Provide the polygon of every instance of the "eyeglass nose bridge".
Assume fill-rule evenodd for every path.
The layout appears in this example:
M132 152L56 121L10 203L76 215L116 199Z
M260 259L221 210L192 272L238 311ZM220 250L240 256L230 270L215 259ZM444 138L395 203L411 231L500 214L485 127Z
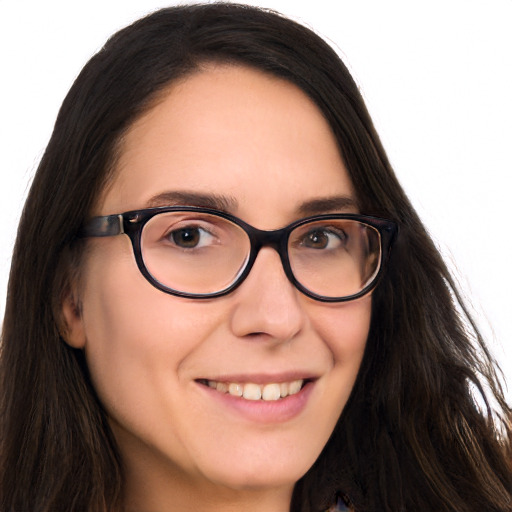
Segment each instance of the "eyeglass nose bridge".
M287 244L291 230L291 228L287 227L276 230L262 230L246 225L245 229L250 238L251 250L249 258L245 268L238 280L236 286L239 286L247 277L251 271L254 264L260 251L264 247L269 247L275 250L278 254L285 274L291 284L300 290L304 289L298 282L293 274L289 260Z

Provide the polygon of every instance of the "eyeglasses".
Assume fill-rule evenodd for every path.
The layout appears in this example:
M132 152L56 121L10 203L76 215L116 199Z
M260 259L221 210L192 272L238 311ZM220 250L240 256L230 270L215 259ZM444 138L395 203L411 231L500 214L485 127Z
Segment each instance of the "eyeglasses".
M91 218L80 231L80 237L102 237L126 234L131 240L136 262L141 273L154 286L163 292L178 296L197 299L218 297L229 293L239 286L248 275L261 248L268 246L278 251L286 275L296 288L313 299L326 302L339 302L352 300L364 295L376 286L398 229L394 222L369 216L352 214L328 214L303 218L281 229L268 231L257 229L238 218L222 211L190 206L171 206L132 211L121 214Z

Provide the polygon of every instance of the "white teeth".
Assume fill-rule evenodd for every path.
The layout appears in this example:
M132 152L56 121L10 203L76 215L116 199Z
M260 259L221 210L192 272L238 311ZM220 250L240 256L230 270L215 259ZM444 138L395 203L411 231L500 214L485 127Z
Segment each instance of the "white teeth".
M258 384L248 383L243 386L243 396L245 399L252 400L258 400L261 398L262 394L261 388Z
M271 383L265 385L261 385L253 383L231 383L208 380L206 385L222 393L228 393L231 395L249 400L255 400L274 401L297 393L303 388L304 380L300 379L291 382Z
M302 386L303 382L302 380L298 380L290 382L288 391L290 395L291 395L295 394L299 392Z
M279 384L268 384L263 387L262 394L262 399L268 401L277 400L281 397L280 386Z
M229 394L240 397L243 395L243 387L241 384L235 383L230 383L228 389Z
M222 393L226 393L229 391L229 387L227 383L221 382L217 382L216 385L216 390ZM208 381L211 382L213 381Z

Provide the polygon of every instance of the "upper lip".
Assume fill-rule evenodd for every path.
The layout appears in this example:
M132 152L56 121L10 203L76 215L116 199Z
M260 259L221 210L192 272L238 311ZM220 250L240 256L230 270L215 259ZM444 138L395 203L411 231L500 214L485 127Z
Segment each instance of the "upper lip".
M248 374L244 373L232 374L214 375L197 379L198 380L207 380L219 382L240 383L250 383L261 384L276 383L289 382L297 380L314 380L318 378L318 375L307 371L295 370L277 373L254 373Z

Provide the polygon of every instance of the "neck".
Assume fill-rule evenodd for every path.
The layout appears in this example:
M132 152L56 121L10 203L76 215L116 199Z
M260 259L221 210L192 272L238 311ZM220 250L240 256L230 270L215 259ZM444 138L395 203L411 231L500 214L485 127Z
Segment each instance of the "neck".
M168 472L166 476L149 471L145 471L141 467L141 471L126 471L125 491L124 496L125 512L195 512L199 510L203 512L267 512L289 512L293 488L235 489L205 481L196 480L192 482L182 478L174 472Z
M176 488L168 485L164 488L141 486L130 486L129 481L127 486L130 490L125 493L124 512L195 512L199 510L203 512L254 512L290 512L291 492L287 493L276 491L231 491L215 488L210 493L206 493L204 489Z

